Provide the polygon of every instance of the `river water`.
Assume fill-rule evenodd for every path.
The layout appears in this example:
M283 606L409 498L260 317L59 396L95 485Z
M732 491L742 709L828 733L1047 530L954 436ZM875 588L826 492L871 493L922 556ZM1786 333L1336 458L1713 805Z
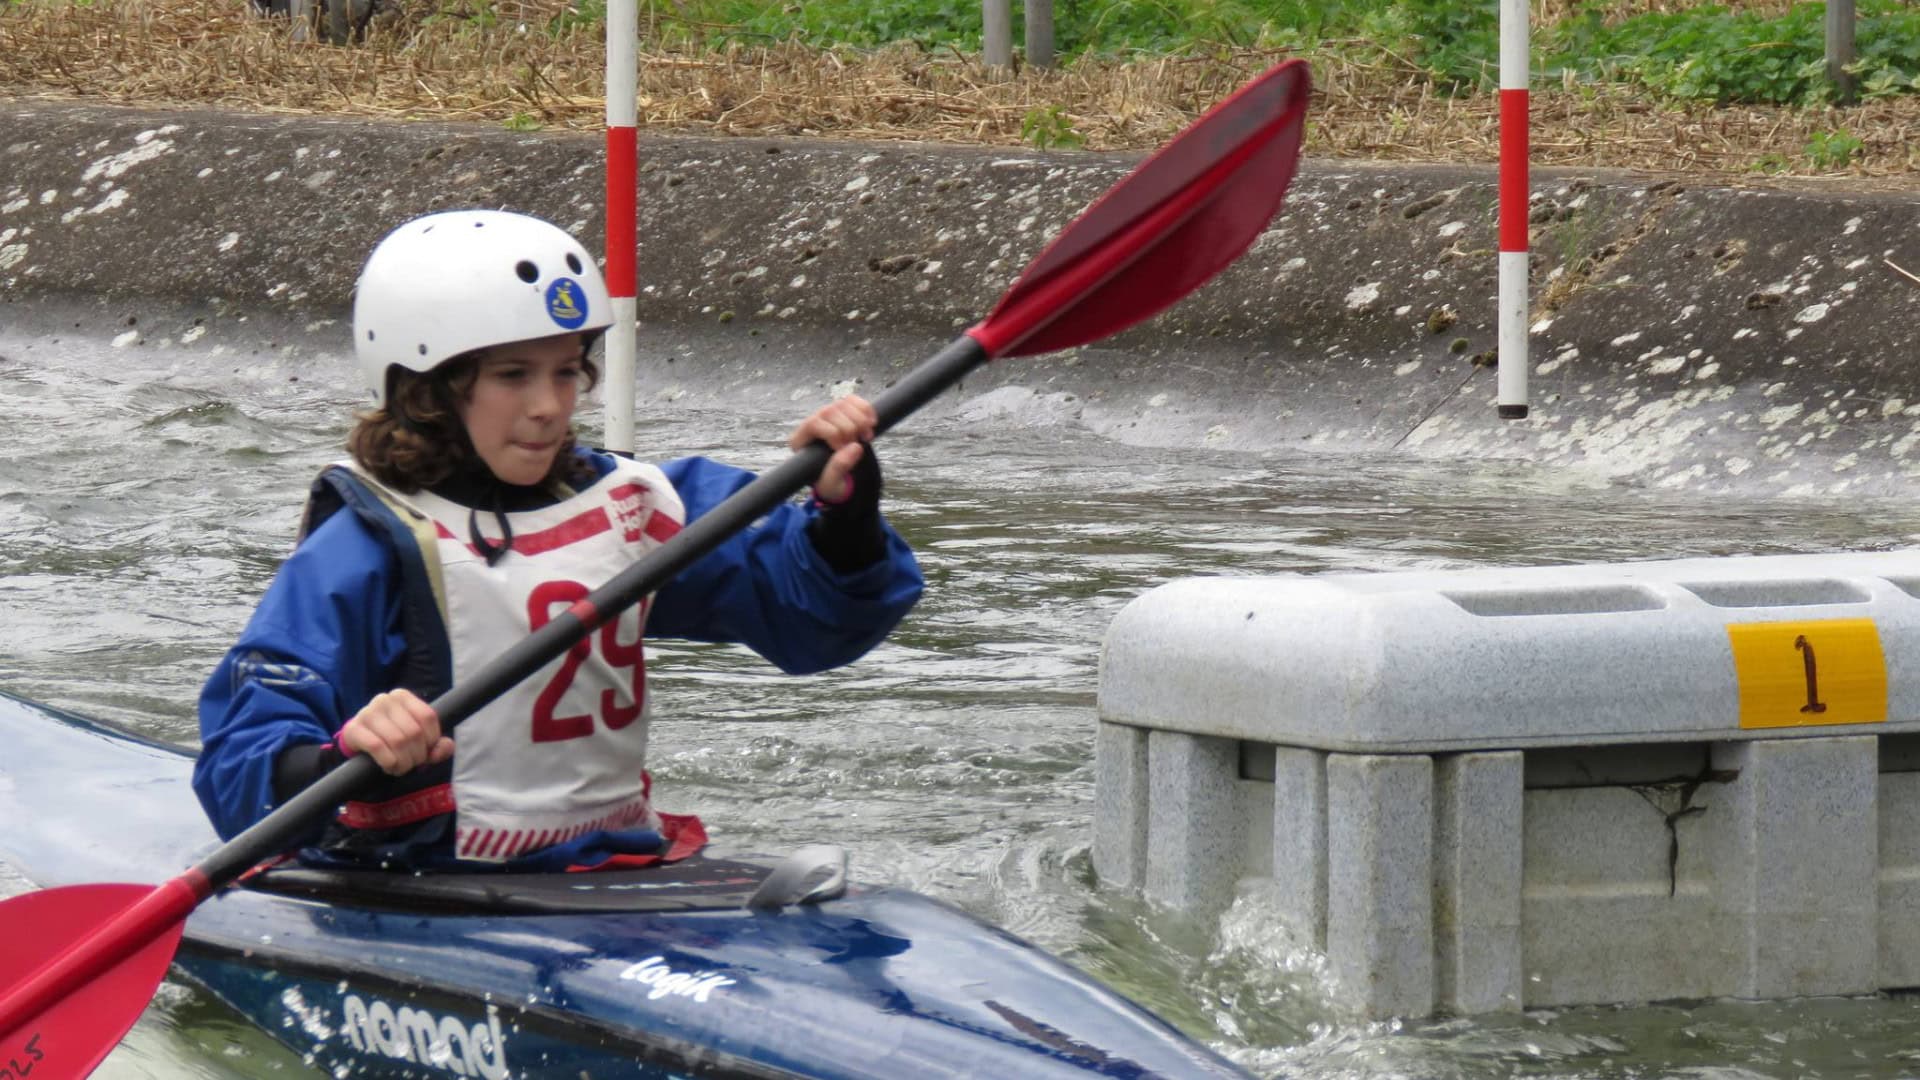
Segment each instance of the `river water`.
M649 651L657 708L651 765L663 807L702 814L723 850L777 851L826 838L847 846L861 880L902 884L952 901L1089 969L1261 1075L1311 1077L1893 1077L1920 1073L1920 1004L1885 998L1537 1011L1520 1016L1401 1024L1356 1022L1331 995L1318 957L1281 941L1255 895L1202 924L1094 888L1089 862L1096 665L1104 628L1128 598L1174 577L1886 549L1920 540L1920 509L1906 504L1698 501L1520 465L1150 449L1121 445L1068 428L912 420L882 444L890 517L918 550L930 584L926 598L889 642L852 668L812 678L785 677L738 649L657 641ZM129 341L0 332L0 676L4 689L191 744L193 697L289 547L306 483L338 451L356 394L345 357ZM190 987L171 984L99 1074L116 1080L310 1076L303 1064ZM700 453L758 468L778 460L786 427L824 393L797 401L791 416L643 405L642 456Z

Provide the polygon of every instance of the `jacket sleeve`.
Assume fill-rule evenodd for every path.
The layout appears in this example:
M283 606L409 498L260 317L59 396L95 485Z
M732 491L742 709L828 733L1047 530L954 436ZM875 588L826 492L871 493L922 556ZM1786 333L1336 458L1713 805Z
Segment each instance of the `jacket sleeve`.
M853 662L885 638L919 598L924 582L912 551L891 526L885 526L885 554L879 561L844 574L834 571L808 538L808 528L819 509L787 502L692 565L656 593L646 627L647 635L744 644L789 674L811 673ZM688 522L696 519L755 478L752 473L703 458L687 458L661 465L683 502Z
M230 838L260 819L274 807L273 783L276 758L290 745L327 743L364 703L389 684L404 660L395 559L354 513L336 513L302 543L281 568L239 638L205 684L198 704L202 747L193 771L193 787L221 838Z

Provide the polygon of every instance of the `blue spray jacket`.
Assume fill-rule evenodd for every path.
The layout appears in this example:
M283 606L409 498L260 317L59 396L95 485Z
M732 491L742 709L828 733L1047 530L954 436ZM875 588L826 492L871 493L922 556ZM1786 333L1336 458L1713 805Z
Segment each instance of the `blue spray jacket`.
M199 701L202 746L192 784L221 837L229 839L273 809L275 760L289 746L327 743L374 695L403 685L430 699L446 688L445 642L422 642L417 614L423 594L419 546L377 524L378 514L346 512L328 515L296 548L267 590L250 621L209 679ZM818 508L786 503L681 572L657 592L647 622L647 636L744 644L789 674L813 673L851 662L881 642L918 599L924 583L911 549L887 526L885 556L870 565L843 575L827 564L808 538L808 526ZM752 480L753 473L696 456L661 465L693 521ZM589 453L602 476L613 466L611 457Z

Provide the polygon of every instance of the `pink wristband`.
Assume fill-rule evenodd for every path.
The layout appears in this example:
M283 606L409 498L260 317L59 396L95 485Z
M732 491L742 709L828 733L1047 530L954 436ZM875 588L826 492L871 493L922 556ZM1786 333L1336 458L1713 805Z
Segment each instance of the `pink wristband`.
M344 742L345 729L343 728L336 735L333 741L334 748L339 751L345 759L355 757L358 751Z

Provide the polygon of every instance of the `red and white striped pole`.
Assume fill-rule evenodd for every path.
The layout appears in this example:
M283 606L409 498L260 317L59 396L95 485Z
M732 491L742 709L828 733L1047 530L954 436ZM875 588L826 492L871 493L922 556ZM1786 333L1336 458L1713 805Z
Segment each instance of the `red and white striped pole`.
M1499 236L1497 340L1498 378L1497 413L1501 419L1518 419L1528 416L1528 257L1529 175L1528 113L1530 0L1500 0L1500 139L1498 232Z
M638 0L609 0L606 17L606 204L605 275L612 302L613 323L605 337L605 448L633 452L637 305L637 71Z

